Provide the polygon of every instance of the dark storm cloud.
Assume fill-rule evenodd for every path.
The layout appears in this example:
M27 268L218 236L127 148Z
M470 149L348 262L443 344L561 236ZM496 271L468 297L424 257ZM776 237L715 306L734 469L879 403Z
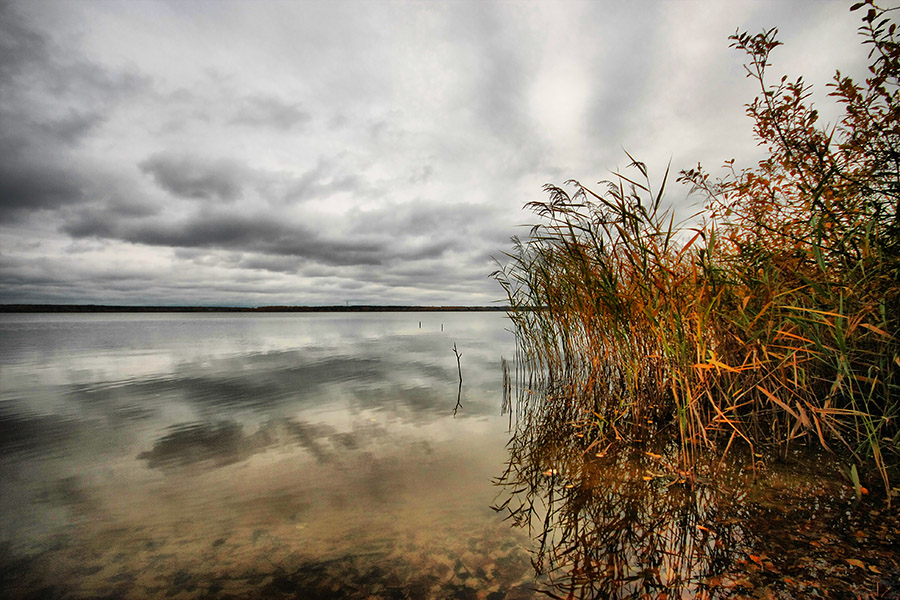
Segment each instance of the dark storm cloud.
M307 123L311 120L311 115L298 104L285 102L278 98L267 96L255 96L245 100L232 119L232 123L245 125L269 127L279 130L285 131Z
M0 138L0 219L5 220L19 216L22 212L54 208L83 201L85 196L83 179L79 173L54 164L36 160L23 145Z
M11 3L0 3L0 119L3 125L0 131L0 216L5 220L21 217L29 211L44 210L81 203L88 200L89 183L95 174L87 172L74 150L103 123L117 102L143 88L147 82L145 78L132 73L112 71L62 52L25 21Z
M67 145L76 145L86 137L105 120L104 116L96 111L82 112L71 110L68 114L60 118L41 123L40 128L49 136L57 139Z
M42 209L56 206L81 197L82 193L81 185L64 169L40 159L22 123L29 120L18 86L28 80L33 66L45 60L47 55L46 43L43 37L24 24L9 3L0 3L0 118L3 124L0 134L0 217L7 219L15 212L28 208Z
M233 200L241 195L244 182L252 177L252 173L236 161L227 159L208 160L184 154L158 153L139 163L139 168L154 179L160 187L176 196L187 198Z
M148 220L123 220L90 212L64 225L63 231L76 238L89 237L110 238L152 246L225 249L294 257L330 265L365 264L381 264L389 254L384 243L360 237L349 239L329 239L300 224L294 224L266 215L249 216L224 212L200 212L182 221L172 223Z

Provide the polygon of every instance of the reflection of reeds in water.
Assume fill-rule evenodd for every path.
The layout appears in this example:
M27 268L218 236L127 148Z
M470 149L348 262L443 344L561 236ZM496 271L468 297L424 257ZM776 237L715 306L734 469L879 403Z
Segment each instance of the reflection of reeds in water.
M526 417L518 426L509 446L511 458L503 475L496 480L506 497L494 508L505 513L515 524L528 528L537 541L533 564L537 572L547 574L554 588L547 591L554 596L577 598L624 598L667 593L672 597L715 597L727 595L717 578L729 569L737 556L745 556L749 548L745 532L733 517L740 512L739 497L715 488L709 480L691 484L678 469L678 447L671 445L657 453L620 447L607 452L590 449L574 425L556 412L553 404L543 404L544 409Z
M511 432L512 424L512 412L511 408L512 396L512 385L508 362L505 358L501 357L501 367L503 379L502 386L502 394L501 415L509 415L509 429Z
M571 420L571 409L562 402L535 401L541 391L517 385L515 430L507 446L510 456L505 470L494 482L500 489L493 508L532 536L532 565L550 587L541 591L555 598L703 598L754 597L893 597L900 590L896 576L900 567L895 510L864 505L842 480L830 477L819 470L817 457L794 452L797 461L789 465L771 462L765 470L751 469L752 457L745 452L733 452L726 463L713 451L696 456L692 469L683 469L677 440L658 437L638 444L618 442L602 445L588 437L589 425Z

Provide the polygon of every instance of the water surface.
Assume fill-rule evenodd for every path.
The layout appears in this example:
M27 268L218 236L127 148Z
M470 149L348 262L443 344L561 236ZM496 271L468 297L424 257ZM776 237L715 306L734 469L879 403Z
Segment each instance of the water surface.
M500 357L513 355L513 340L503 313L177 314L48 314L0 316L0 456L3 592L11 597L400 597L521 598L533 596L528 533L510 527L491 507L498 493L491 482L505 462L508 418L500 414L503 380ZM459 348L464 382L461 387L453 343Z
M900 514L875 498L859 497L833 467L841 458L772 457L748 462L737 448L693 473L683 472L677 448L661 440L614 448L592 442L585 415L569 413L565 396L543 395L514 363L515 343L503 313L348 313L326 314L0 314L0 598L297 598L484 599L565 598L900 597Z

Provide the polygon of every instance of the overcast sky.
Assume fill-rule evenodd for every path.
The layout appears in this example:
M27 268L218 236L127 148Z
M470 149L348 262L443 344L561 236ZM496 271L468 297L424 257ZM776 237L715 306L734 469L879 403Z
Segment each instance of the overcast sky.
M628 163L624 150L640 158L659 179L671 158L673 171L702 163L714 172L729 157L748 167L759 157L743 107L757 92L743 72L743 55L727 46L730 33L776 26L785 45L773 54L773 74L802 75L815 85L822 109L833 70L862 74L866 57L857 32L859 16L843 1L502 2L104 1L0 2L0 303L194 304L252 306L290 304L490 304L504 296L489 274L514 235L527 233L523 203L543 198L542 185L574 178L592 185ZM691 198L672 179L667 200L686 214Z

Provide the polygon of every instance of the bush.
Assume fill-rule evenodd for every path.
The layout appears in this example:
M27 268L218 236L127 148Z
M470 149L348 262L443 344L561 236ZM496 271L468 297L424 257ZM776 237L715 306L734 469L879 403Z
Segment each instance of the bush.
M527 205L542 219L525 240L516 239L508 261L494 275L508 294L522 358L545 386L543 402L555 404L572 418L591 422L595 439L641 439L675 423L686 464L700 447L725 447L740 439L752 448L814 441L829 450L839 445L878 470L886 488L900 454L900 220L897 210L900 182L900 52L888 12L868 2L851 7L865 12L860 30L869 49L870 76L860 85L838 72L829 88L844 114L834 127L821 127L803 79L768 84L769 56L778 45L776 29L754 35L735 33L731 44L748 55L747 74L759 83L762 92L747 108L756 136L768 155L755 168L738 171L730 160L723 177L715 180L699 166L677 177L705 197L703 209L687 222L675 224L671 209L661 208L668 171L658 189L651 185L646 166L630 157L638 178L617 173L600 194L572 180L565 187L545 186L549 199Z

